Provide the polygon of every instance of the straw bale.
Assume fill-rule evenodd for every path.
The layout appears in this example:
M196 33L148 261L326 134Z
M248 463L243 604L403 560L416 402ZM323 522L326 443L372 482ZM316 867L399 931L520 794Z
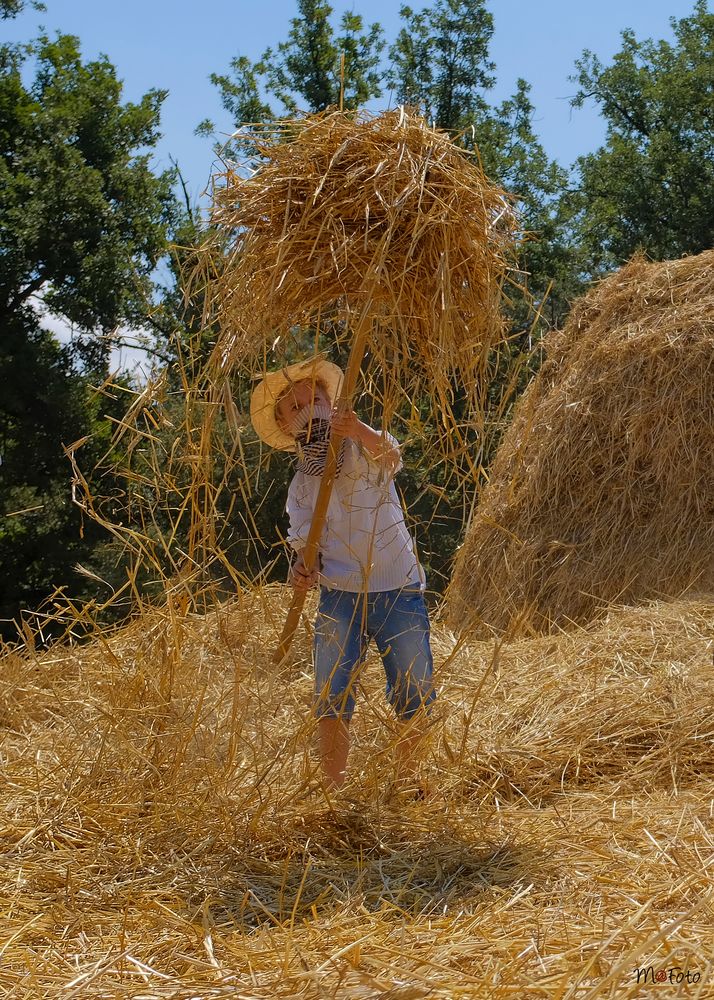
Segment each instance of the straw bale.
M237 364L263 364L271 350L276 361L290 354L295 328L312 330L317 344L324 333L332 345L347 345L357 326L367 320L371 376L380 370L399 383L407 398L420 385L448 408L454 391L448 379L455 378L468 397L483 387L490 349L503 337L503 320L499 310L503 283L513 263L517 223L507 194L486 178L476 157L465 153L446 133L429 127L420 117L401 109L377 115L331 112L286 124L282 130L254 128L240 138L253 145L260 165L246 177L246 169L231 166L217 178L212 219L220 244L206 252L212 273L207 295L221 330L213 353L214 379Z
M706 996L714 973L714 875L712 726L714 603L689 600L612 611L604 621L567 635L503 644L459 643L442 621L433 625L441 710L422 766L434 792L424 803L390 791L395 724L384 708L383 679L377 658L370 659L361 682L350 783L343 798L325 797L318 787L308 712L311 687L307 623L297 637L294 663L272 668L269 657L282 623L282 586L242 593L206 616L179 614L170 603L86 644L8 651L0 694L11 709L2 745L4 794L0 807L0 906L2 912L0 988L6 996L41 998L340 998L592 998L644 996L633 969L682 967L700 975L691 995Z
M627 604L695 589L704 592L714 590L714 250L694 257L654 264L638 257L595 287L575 305L563 331L546 338L546 361L517 406L456 563L449 594L454 620L488 632L533 633L593 619L612 602Z

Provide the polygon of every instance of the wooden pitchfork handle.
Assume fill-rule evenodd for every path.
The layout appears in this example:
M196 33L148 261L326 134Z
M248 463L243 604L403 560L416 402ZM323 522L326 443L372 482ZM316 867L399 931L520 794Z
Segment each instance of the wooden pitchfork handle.
M308 573L314 568L317 562L320 540L336 473L338 454L344 436L334 433L330 438L327 457L316 501L306 545L302 551L303 563ZM370 320L365 314L354 337L337 405L338 410L350 407L352 402L360 367L365 351ZM279 643L273 656L273 664L279 664L284 659L290 648L306 598L306 591L295 590Z

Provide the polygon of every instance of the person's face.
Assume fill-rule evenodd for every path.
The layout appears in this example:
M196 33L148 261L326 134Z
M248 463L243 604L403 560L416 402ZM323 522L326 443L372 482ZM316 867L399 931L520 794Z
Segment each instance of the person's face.
M276 420L281 429L289 433L292 425L292 420L301 409L322 404L327 406L331 405L328 394L321 384L310 379L306 379L295 383L280 397L276 405Z

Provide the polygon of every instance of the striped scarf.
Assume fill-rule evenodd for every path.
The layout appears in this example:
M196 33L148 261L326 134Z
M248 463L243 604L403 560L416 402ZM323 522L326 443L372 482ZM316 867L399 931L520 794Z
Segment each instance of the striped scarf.
M292 422L292 431L296 441L297 469L306 475L321 476L324 472L329 446L331 423L331 409L327 406L320 404L313 406L307 406L300 410ZM336 476L339 476L344 461L344 440L337 457Z

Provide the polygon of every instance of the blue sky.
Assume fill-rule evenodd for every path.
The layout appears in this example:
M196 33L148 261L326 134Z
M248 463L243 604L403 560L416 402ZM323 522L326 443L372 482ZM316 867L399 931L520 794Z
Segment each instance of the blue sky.
M163 136L154 162L157 168L168 167L170 155L178 161L192 196L197 199L207 184L213 165L211 141L193 135L196 125L205 118L213 119L219 130L230 130L230 123L208 78L211 72L226 72L231 58L240 54L256 60L267 46L283 40L296 10L292 0L46 0L47 12L28 11L13 21L0 22L0 34L9 40L30 40L42 25L52 34L58 30L79 36L85 59L104 52L117 68L127 100L135 99L154 86L170 91L162 113ZM599 0L598 4L570 0L491 0L489 6L496 25L490 53L496 64L497 85L490 95L495 102L511 95L519 76L531 83L536 128L548 154L567 167L579 155L598 147L604 128L594 109L572 110L568 100L575 88L567 77L574 72L574 61L586 47L606 62L619 47L621 30L632 27L638 37L671 38L670 17L684 17L692 12L695 0ZM401 0L332 0L336 15L351 8L369 22L380 21L390 41L398 31ZM412 0L411 6L419 10L427 3Z

